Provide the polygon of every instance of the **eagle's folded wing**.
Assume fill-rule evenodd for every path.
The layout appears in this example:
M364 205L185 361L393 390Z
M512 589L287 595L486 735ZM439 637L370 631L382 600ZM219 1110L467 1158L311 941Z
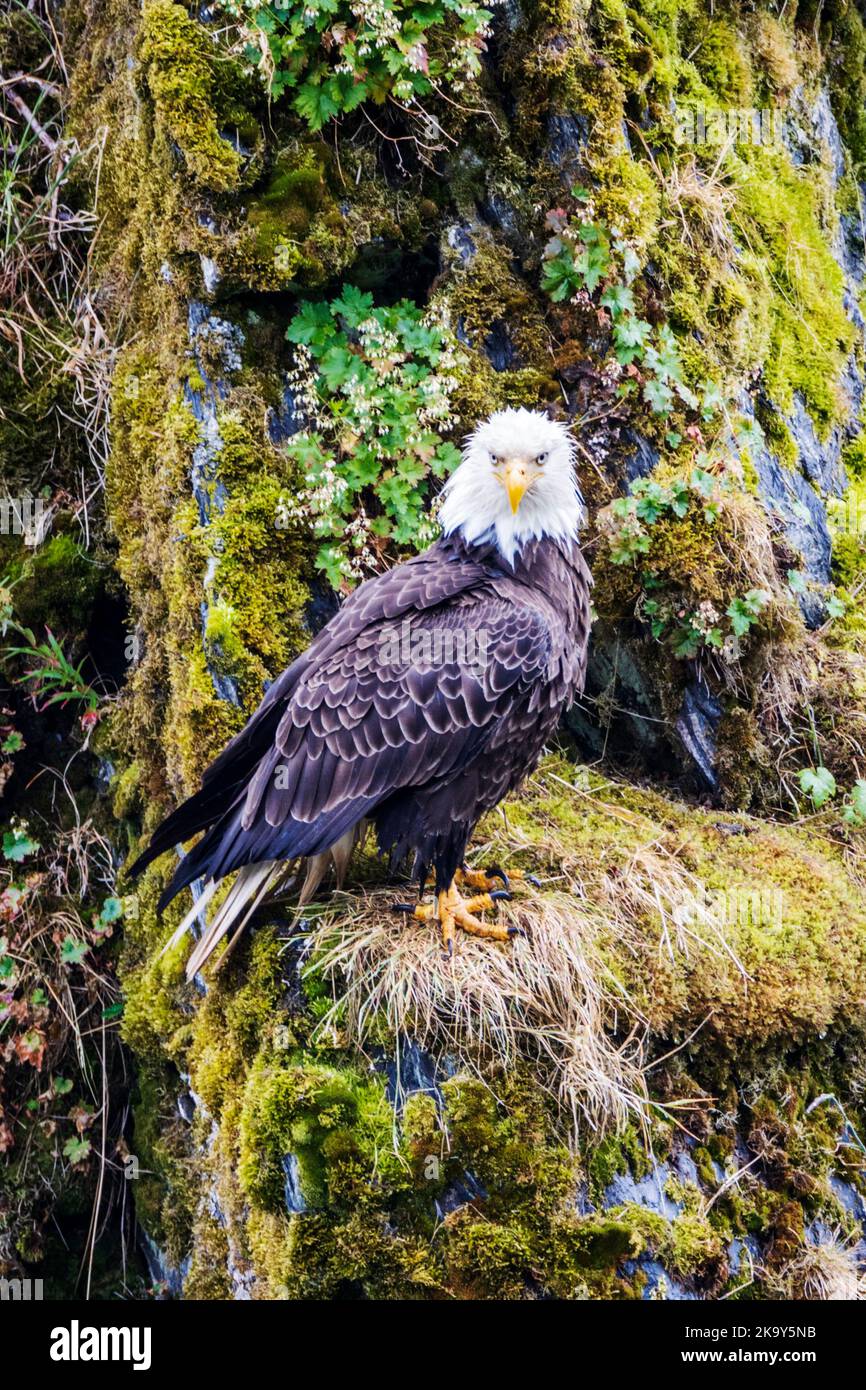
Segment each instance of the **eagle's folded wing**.
M435 784L453 777L499 737L516 738L538 718L537 701L551 657L554 610L534 600L520 603L485 584L456 603L415 610L405 626L379 614L365 626L354 624L341 643L328 628L329 641L311 649L304 669L276 707L279 713L273 736L244 792L181 863L165 899L198 876L220 877L246 864L320 852L399 789Z
M153 834L150 844L129 870L134 877L158 856L220 820L243 793L252 775L272 744L278 724L295 689L309 671L345 646L349 646L364 630L376 624L440 607L479 583L484 574L476 560L443 556L437 544L432 549L360 585L306 651L271 684L255 712L203 774L201 788L164 820Z

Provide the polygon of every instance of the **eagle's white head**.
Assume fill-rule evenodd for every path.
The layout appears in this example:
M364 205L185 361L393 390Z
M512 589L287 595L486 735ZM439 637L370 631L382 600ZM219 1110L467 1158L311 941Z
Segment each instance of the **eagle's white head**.
M497 412L476 427L464 445L462 462L445 484L439 517L446 536L459 530L468 544L494 538L509 564L525 541L542 538L575 539L584 518L584 507L574 468L575 445L568 428L537 411L509 408Z

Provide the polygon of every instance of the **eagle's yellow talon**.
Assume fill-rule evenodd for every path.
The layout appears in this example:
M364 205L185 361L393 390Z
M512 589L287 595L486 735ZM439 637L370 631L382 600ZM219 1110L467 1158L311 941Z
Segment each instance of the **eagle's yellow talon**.
M453 956L454 944L454 931L456 916L455 900L459 897L453 887L438 895L436 910L440 925L442 941L442 949L449 957Z
M464 867L456 872L454 882L461 887L471 888L477 891L490 892L500 884L500 891L508 893L512 882L526 883L537 887L541 886L538 878L520 869L510 869L506 871L498 866L493 866L486 870L475 870Z
M495 908L496 902L493 896L488 891L466 899L457 898L457 906L465 912L471 913L479 911L489 910Z
M454 908L454 919L459 927L468 934L496 941L507 942L511 939L509 928L500 925L488 924L483 923L466 910L466 904Z
M486 924L473 914L494 909L499 901L511 896L500 890L477 893L465 900L461 897L455 885L456 877L450 888L438 894L435 903L420 904L398 903L393 906L420 921L429 922L434 919L439 923L443 952L452 958L454 951L455 928L459 928L468 934L494 941L508 943L517 935L526 935L519 928L494 924Z
M494 882L485 870L471 870L467 868L462 868L457 871L454 882L463 887L486 892L493 888Z
M392 905L392 910L405 913L419 921L427 922L434 916L435 912L434 905L421 903L416 905L411 903L397 902Z

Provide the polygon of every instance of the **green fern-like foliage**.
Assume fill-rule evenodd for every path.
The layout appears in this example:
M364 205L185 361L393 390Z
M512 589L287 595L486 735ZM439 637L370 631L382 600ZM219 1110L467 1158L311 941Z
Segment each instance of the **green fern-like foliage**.
M444 477L459 461L458 449L444 437L453 425L451 400L462 358L452 334L408 299L387 307L375 307L372 296L347 285L337 299L325 303L303 302L290 324L286 335L296 349L291 381L302 429L287 447L304 472L306 487L300 494L282 502L286 527L292 518L310 520L321 543L316 561L335 588L347 585L382 567L388 550L424 549L437 530L430 516L430 479Z
M451 100L478 74L492 12L467 0L276 0L263 4L258 0L230 0L224 7L240 21L248 33L248 57L260 64L275 97L290 91L294 108L314 131L333 118L353 111L366 102L412 104L446 84Z

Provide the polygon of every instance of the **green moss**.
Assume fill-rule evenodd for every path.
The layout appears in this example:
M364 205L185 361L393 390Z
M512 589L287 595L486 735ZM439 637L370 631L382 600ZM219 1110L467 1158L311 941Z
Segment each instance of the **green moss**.
M617 1175L630 1172L637 1178L641 1178L651 1171L652 1163L644 1138L635 1125L630 1125L622 1133L607 1136L592 1153L588 1168L594 1199L601 1199L606 1189Z
M43 640L45 626L65 638L77 636L85 631L91 619L93 604L104 586L102 573L70 534L58 534L50 537L42 547L30 554L21 551L20 542L10 551L12 561L7 572L12 579L17 581L14 592L15 612L21 622L34 630L37 640Z
M733 107L744 108L752 105L752 70L749 55L742 36L728 19L720 18L704 24L700 33L700 42L694 45L694 63L703 81L720 103Z
M844 141L851 154L858 177L862 179L866 160L866 28L862 14L853 0L835 0L828 8L827 17L831 26L828 71L833 109Z
M177 1082L172 1082L165 1067L151 1068L145 1064L140 1067L133 1111L134 1129L132 1146L140 1170L136 1183L136 1216L148 1236L174 1265L181 1265L192 1247L194 1214L201 1193L194 1169L193 1147L189 1130L177 1113Z
M527 1272L531 1262L530 1244L518 1229L477 1218L468 1211L451 1228L447 1249L447 1263L449 1279L458 1296L503 1299L521 1299L527 1292Z
M192 1262L184 1287L184 1298L197 1301L228 1300L232 1294L232 1287L228 1272L229 1245L225 1228L212 1213L202 1211L196 1222Z
M261 1057L250 1072L248 1095L241 1126L240 1181L246 1192L262 1206L280 1209L285 1180L281 1160L289 1153L297 1154L302 1188L308 1204L315 1206L329 1201L339 1201L350 1191L363 1188L372 1171L372 1152L367 1152L357 1130L366 1104L371 1099L352 1075L314 1065L285 1066L278 1059ZM389 1111L380 1085L377 1108L383 1129L387 1130ZM331 1190L329 1178L334 1178L335 1190Z
M795 469L799 461L799 451L790 430L777 411L761 412L760 420L768 446L784 468Z
M840 418L845 407L839 396L838 380L854 339L854 329L842 306L844 277L830 250L833 227L821 227L821 211L826 194L826 174L792 170L786 155L766 149L753 149L739 170L735 224L759 259L754 266L753 293L769 297L770 311L768 354L764 367L769 394L784 410L791 410L794 392L801 393L820 430Z
M536 408L546 399L553 399L558 389L552 374L549 336L537 299L515 272L508 251L480 228L472 232L477 248L466 265L449 251L450 272L435 301L446 321L468 348L466 370L461 374L452 399L462 427L466 429L496 409L509 405ZM501 349L505 361L501 370L495 370L484 350L494 343Z
M129 816L138 803L142 770L140 763L133 761L118 775L113 780L111 789L112 799L112 809L115 816L118 820L122 820Z
M604 225L615 228L642 252L653 243L658 232L660 201L657 182L647 166L626 153L614 153L593 163L593 173L599 184L595 199L599 218Z
M706 1270L708 1265L717 1264L721 1259L724 1249L723 1241L707 1220L696 1214L684 1213L672 1223L669 1249L671 1266L680 1276L689 1277Z
M193 20L182 6L171 0L148 0L143 11L138 52L148 87L156 107L157 119L170 139L180 147L189 174L204 188L225 192L237 186L241 161L233 146L220 135L214 106L216 57L213 44L203 27Z
M230 282L260 290L321 286L346 272L361 256L369 259L371 244L378 246L387 258L389 246L398 251L417 248L424 234L424 219L414 198L385 185L376 162L368 150L358 151L352 182L346 181L338 159L320 139L294 139L278 151L265 179L247 197L244 218L228 236L214 237L212 249ZM370 279L367 268L355 268L352 276L358 282Z

